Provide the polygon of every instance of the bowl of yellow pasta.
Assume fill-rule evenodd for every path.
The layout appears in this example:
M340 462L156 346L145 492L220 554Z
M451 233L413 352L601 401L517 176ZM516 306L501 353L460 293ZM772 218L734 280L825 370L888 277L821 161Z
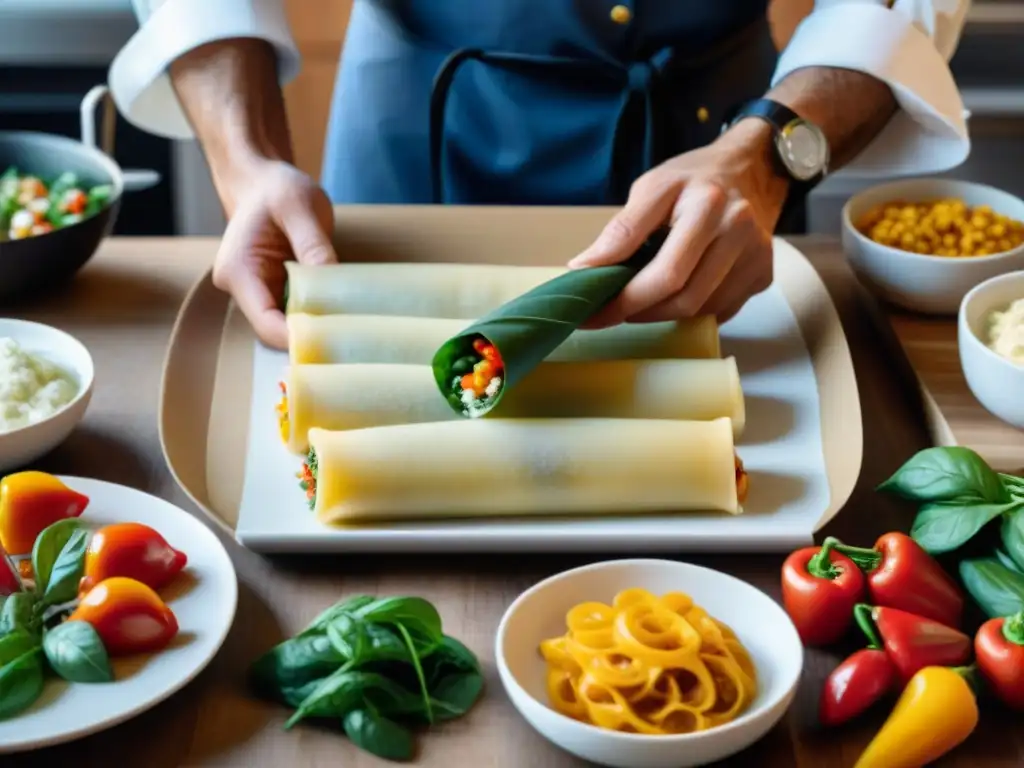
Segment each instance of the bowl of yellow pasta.
M994 276L1024 268L1024 200L991 186L952 179L926 178L892 182L872 187L852 197L843 208L842 237L844 250L857 276L884 300L913 311L937 315L956 315L963 298L973 287Z
M730 575L695 565L667 560L631 559L602 562L567 571L542 581L517 598L503 616L497 633L495 655L501 681L518 712L544 737L577 757L614 768L683 768L718 761L743 750L762 738L782 717L793 699L803 666L803 645L783 608L762 591Z

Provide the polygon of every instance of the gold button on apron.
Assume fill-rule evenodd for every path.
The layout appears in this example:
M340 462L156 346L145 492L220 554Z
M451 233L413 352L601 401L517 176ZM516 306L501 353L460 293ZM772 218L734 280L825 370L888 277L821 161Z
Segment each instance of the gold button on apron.
M632 15L630 9L624 5L616 5L611 9L610 16L612 21L618 24L627 24L631 21Z
M697 118L700 123L704 123L708 121L709 117L709 113L706 107L701 106L697 110L696 114Z

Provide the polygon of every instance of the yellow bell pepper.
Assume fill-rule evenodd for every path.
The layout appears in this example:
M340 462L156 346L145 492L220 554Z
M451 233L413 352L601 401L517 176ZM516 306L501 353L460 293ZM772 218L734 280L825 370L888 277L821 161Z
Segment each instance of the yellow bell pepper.
M967 670L942 667L925 667L911 678L886 722L856 763L855 768L920 768L936 760L963 742L974 730L980 718L974 691L966 678Z
M37 537L45 528L62 519L80 516L90 501L88 497L69 488L57 477L40 471L24 471L5 476L0 483L0 544L10 555L26 555L30 553Z

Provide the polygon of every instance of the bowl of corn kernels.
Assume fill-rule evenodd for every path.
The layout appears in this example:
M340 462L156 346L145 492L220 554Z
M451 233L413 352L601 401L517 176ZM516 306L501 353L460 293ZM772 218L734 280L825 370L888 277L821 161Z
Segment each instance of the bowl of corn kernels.
M844 206L842 218L842 242L850 263L860 280L885 300L912 311L938 315L956 315L963 297L976 285L998 274L1024 269L1024 200L987 185L951 179L924 178L892 182L872 187L853 196Z

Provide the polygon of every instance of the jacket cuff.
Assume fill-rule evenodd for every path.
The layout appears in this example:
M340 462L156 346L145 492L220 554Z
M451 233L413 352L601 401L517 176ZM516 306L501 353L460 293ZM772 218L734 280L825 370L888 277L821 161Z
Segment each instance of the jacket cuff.
M167 0L144 19L140 29L116 56L110 68L108 82L112 96L119 110L129 122L150 133L174 139L193 138L193 133L174 91L167 72L171 63L190 51L211 42L236 38L251 38L264 40L273 46L277 55L279 79L282 85L293 79L300 69L300 55L291 35L282 0Z

